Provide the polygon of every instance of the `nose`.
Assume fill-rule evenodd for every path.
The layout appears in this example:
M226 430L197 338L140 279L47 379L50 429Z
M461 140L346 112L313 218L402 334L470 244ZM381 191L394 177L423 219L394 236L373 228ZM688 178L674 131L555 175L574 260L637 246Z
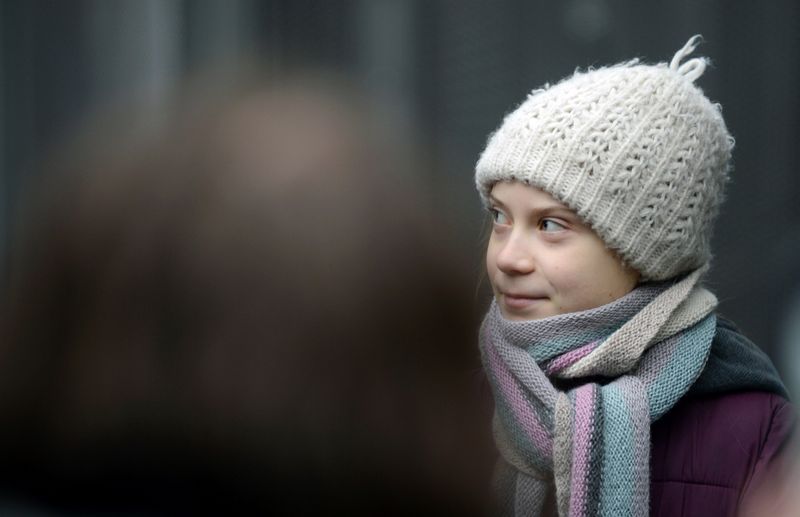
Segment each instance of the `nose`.
M535 270L535 263L532 245L523 233L516 232L512 232L508 239L504 242L498 252L496 259L496 263L499 270L509 275L522 275L530 273Z

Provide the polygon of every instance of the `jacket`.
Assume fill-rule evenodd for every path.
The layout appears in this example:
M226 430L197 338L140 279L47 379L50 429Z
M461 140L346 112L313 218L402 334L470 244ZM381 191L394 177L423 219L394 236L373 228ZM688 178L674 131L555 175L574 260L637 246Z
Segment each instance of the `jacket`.
M739 380L719 394L700 389L691 391L663 417L651 425L651 484L650 503L651 515L660 517L735 516L746 499L756 493L762 483L781 467L783 452L792 432L794 417L793 409L781 385L768 390L740 385L747 376L730 368L730 378ZM719 317L715 340L730 339L738 341L742 348L755 348L729 321ZM725 386L715 386L713 391L718 391ZM703 385L702 375L696 386ZM712 355L717 350L712 343Z
M651 425L651 488L650 501L651 515L661 517L734 516L745 498L751 495L768 476L772 470L779 467L783 447L788 440L792 425L792 409L788 401L779 395L765 392L742 392L715 396L694 397L680 402L666 415Z

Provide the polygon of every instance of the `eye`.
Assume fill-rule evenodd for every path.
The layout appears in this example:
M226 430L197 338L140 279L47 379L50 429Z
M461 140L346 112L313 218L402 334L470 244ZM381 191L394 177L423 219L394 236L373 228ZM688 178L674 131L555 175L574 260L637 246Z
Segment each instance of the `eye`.
M495 224L502 225L508 225L509 221L505 214L499 210L495 208L490 208L489 211L491 215L492 219Z
M543 219L540 224L540 229L545 232L551 233L566 230L566 227L560 223L552 219Z

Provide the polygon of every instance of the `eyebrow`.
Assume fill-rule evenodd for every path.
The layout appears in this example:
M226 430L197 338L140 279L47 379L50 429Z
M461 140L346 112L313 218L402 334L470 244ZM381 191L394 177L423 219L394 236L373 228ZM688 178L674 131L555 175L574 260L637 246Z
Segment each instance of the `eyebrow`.
M560 204L547 204L547 205L536 207L531 210L534 214L540 216L543 214L556 213L565 214L574 217L578 217L576 212L570 208ZM495 204L502 208L507 208L504 203L496 198L493 194L489 194L489 199L493 205Z
M505 205L500 201L496 198L495 198L493 194L489 193L488 197L491 203L499 206L505 208Z

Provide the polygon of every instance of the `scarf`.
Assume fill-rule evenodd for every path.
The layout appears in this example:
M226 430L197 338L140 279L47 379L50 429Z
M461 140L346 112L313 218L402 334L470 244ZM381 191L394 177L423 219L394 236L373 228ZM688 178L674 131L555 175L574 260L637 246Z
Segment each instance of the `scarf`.
M671 409L702 376L705 393L722 391L737 386L737 377L729 377L734 369L747 378L746 386L781 386L768 358L753 348L741 353L738 340L728 339L722 354L710 354L718 323L715 316L716 296L696 284L704 270L698 270L676 281L640 285L622 298L598 308L531 321L506 321L493 301L482 325L480 338L481 356L495 397L494 437L502 458L496 481L502 505L511 515L543 516L550 505L544 502L554 495L558 516L645 516L649 514L649 480L650 424Z

